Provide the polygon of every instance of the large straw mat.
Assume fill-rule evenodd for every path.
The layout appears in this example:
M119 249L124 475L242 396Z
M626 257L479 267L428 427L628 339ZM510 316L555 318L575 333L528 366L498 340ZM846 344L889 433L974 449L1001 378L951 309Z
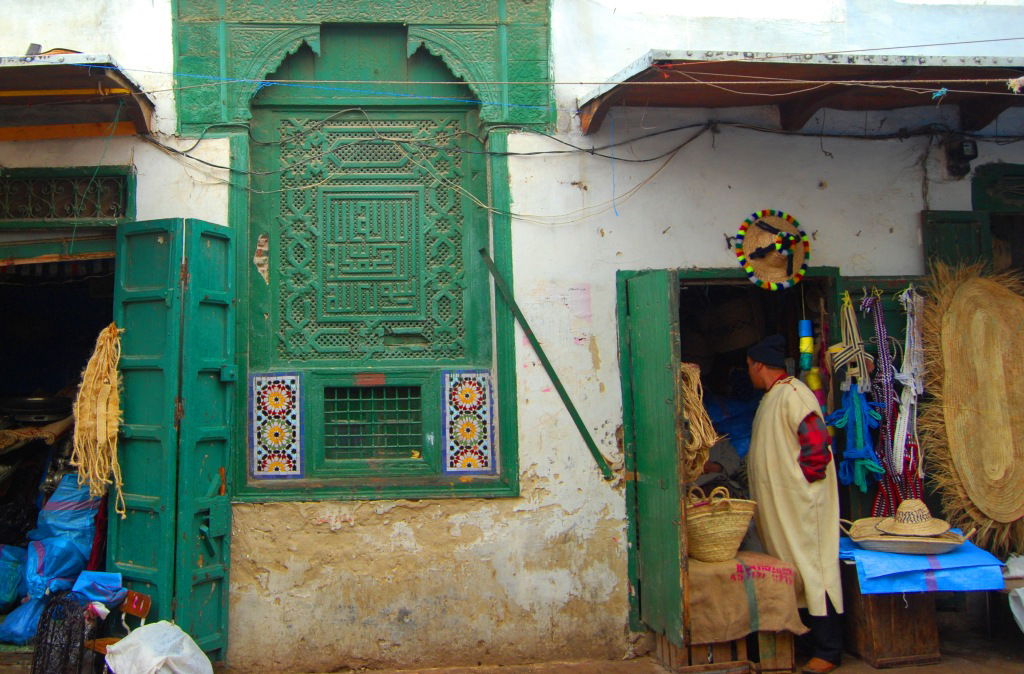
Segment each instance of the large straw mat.
M987 278L977 276L960 282L942 318L941 341L943 365L942 404L950 457L966 494L976 507L996 522L1009 523L1024 517L1024 337L1024 299L1003 285Z
M797 222L790 214L775 210L763 210L753 214L746 220L737 233L736 242L736 254L751 281L764 288L773 290L785 288L800 281L806 272L806 262L809 257L809 242L805 233L801 232ZM776 245L784 234L789 254L781 252Z

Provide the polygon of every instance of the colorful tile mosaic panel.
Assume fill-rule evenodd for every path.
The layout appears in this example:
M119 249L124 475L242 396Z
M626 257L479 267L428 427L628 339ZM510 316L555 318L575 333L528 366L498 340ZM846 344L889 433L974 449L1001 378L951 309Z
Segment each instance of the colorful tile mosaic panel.
M449 474L495 474L497 458L496 437L494 426L494 400L491 376L488 371L452 371L443 374L443 472Z
M303 476L303 441L301 407L301 375L293 373L278 373L274 374L255 374L251 376L250 395L251 416L250 421L251 474L255 478L298 478Z

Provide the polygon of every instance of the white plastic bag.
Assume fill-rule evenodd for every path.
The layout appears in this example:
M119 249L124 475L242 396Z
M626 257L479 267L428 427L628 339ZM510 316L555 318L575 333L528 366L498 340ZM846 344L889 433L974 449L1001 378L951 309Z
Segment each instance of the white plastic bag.
M1024 588L1019 588L1009 591L1009 604L1015 620L1019 628L1024 632ZM1024 556L1018 555L1011 555L1006 563L1007 570L1005 575L1008 577L1024 577Z
M208 658L189 635L176 625L165 620L141 626L107 649L106 663L114 674L213 674L212 666Z

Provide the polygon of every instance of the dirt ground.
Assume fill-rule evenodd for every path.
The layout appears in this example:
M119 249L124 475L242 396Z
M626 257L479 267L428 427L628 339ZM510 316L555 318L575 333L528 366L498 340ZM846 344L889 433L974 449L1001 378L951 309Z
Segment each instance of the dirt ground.
M996 674L1024 674L1024 636L1012 621L1009 612L992 614L978 606L964 606L959 613L937 613L942 656L941 662L930 665L894 668L879 670L847 653L842 665L837 671L843 674L891 673L896 674L973 674L977 672ZM661 666L649 655L628 660L610 661L595 660L518 665L378 670L345 670L337 674L666 674L669 670ZM18 674L31 672L31 653L19 648L20 652L0 652L0 674ZM218 674L238 674L242 670L217 666ZM804 660L798 659L796 672Z

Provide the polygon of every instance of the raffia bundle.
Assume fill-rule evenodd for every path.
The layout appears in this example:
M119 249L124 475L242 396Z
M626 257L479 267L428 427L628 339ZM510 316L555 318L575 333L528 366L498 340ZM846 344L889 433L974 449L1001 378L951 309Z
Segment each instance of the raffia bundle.
M101 496L106 493L109 485L113 484L116 492L115 511L124 519L126 512L122 488L122 476L117 457L117 436L121 420L120 397L121 380L117 366L121 354L120 329L112 323L101 331L93 353L84 371L73 409L75 422L71 463L77 468L79 486L88 483L91 496Z
M985 274L982 265L951 267L937 264L928 283L923 327L927 400L922 406L918 424L928 471L941 495L944 513L951 525L966 530L977 528L975 543L996 553L1024 552L1024 419L1024 365L1020 327L1024 320L1024 278L1013 274Z
M703 391L700 379L700 369L695 363L681 363L679 380L684 414L689 426L689 433L683 441L681 451L683 478L685 483L692 482L703 472L703 468L708 458L708 449L722 437L716 432L703 404Z

